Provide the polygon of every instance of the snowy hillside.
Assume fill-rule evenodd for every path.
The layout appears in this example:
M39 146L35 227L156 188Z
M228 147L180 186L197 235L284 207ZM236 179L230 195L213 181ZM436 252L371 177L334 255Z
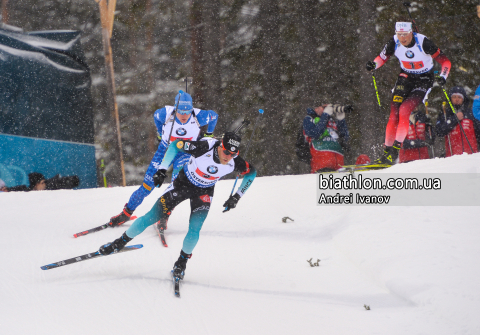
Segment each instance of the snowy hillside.
M172 214L166 236L169 247L163 248L152 226L130 243L145 245L141 250L91 260L46 271L41 271L40 266L97 250L99 246L120 236L126 227L111 229L75 239L72 234L100 225L122 209L135 187L0 194L1 228L0 334L219 334L289 334L424 335L480 334L480 264L477 258L480 254L480 207L321 207L316 205L316 175L257 178L236 209L222 214L222 204L229 194L234 181L222 181L217 186L212 208L202 230L200 240L188 265L180 299L174 297L169 273L179 253L188 226L189 206L185 201ZM389 172L480 172L480 154L402 164L391 168ZM149 210L161 192L157 189L134 213L140 216ZM307 261L320 259L319 266L311 267ZM294 218L294 222L281 222L284 216Z

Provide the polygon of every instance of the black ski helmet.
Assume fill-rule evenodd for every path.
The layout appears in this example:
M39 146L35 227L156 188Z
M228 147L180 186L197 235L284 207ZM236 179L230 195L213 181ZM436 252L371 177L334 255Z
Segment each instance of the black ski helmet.
M241 141L241 137L237 134L232 132L226 132L223 137L222 142L223 147L233 153L238 153Z

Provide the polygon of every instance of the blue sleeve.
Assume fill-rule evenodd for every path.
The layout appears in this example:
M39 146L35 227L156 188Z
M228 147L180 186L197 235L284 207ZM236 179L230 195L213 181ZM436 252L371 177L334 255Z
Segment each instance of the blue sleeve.
M479 86L476 91L475 93L473 105L473 113L474 117L478 120L480 120L480 86Z
M329 120L329 115L325 113L323 113L319 118L318 116L319 122L315 124L314 121L316 118L315 119L309 116L305 117L303 121L303 128L305 132L305 135L314 139L316 139L320 137L325 131L327 129L327 125Z
M166 119L166 107L159 109L154 112L154 121L157 128L158 133L161 134L162 132L162 128L165 123Z
M207 131L209 133L213 133L217 123L218 119L218 115L215 111L211 110L201 110L197 116L196 117L200 125L200 126L204 126L208 124L208 128Z
M349 141L349 134L347 124L345 119L341 120L337 120L336 122L340 137L343 137L344 141L347 142Z
M256 169L252 167L248 173L244 175L242 182L238 189L236 193L240 195L242 197L251 185L256 176L257 172Z
M177 144L180 140L179 141L178 139L174 141L169 145L164 157L162 161L159 169L168 169L168 168L174 159L176 155L180 152L180 149L178 149Z

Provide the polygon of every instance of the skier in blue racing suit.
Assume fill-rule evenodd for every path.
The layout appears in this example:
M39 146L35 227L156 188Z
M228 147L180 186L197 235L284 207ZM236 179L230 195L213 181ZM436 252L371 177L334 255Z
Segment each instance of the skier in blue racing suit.
M118 226L129 220L134 211L152 191L154 186L153 176L158 170L170 143L178 139L187 140L197 140L201 135L201 127L208 125L207 132L202 136L212 137L218 118L217 113L212 110L202 110L193 108L192 97L187 93L182 91L175 97L175 106L166 106L155 111L154 115L154 119L161 141L156 152L153 157L147 170L142 184L131 196L121 213L111 218L109 224L112 227ZM183 165L189 160L191 154L179 152L173 159L169 165L173 164L172 181L176 178Z

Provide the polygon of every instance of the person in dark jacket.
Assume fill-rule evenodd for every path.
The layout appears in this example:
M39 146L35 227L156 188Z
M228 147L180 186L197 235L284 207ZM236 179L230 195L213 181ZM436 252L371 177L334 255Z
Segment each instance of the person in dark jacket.
M455 86L449 90L449 97L455 110L453 112L448 103L444 105L443 113L440 113L435 128L437 136L441 137L445 137L445 143L446 157L461 154L464 152L470 153L478 151L476 131L477 125L472 111L469 107L469 99L464 88L459 86ZM460 127L459 123L461 124L462 128Z
M20 185L12 187L7 188L7 192L14 191L28 191L45 190L46 188L46 180L42 173L34 172L28 175L30 186L28 187L25 185Z

